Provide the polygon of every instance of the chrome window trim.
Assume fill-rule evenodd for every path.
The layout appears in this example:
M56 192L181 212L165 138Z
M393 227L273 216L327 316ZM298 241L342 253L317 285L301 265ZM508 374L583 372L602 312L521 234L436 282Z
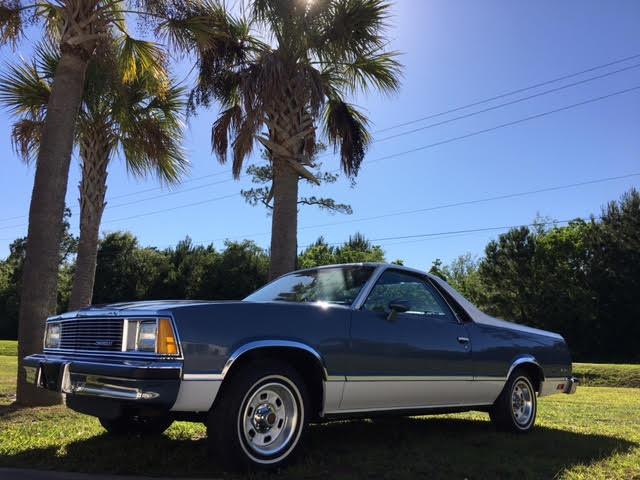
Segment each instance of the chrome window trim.
M380 277L387 269L388 265L378 265L370 277L368 281L361 290L356 298L352 304L352 310L360 310Z
M448 308L451 314L458 324L463 325L465 322L461 319L445 296L440 292L433 280L430 276L425 274L424 277L425 281L430 285L435 294L439 296Z
M417 277L426 284L429 292L436 296L436 299L441 299L449 311L451 319L458 324L463 324L463 323L449 303L433 284L429 275L424 272L414 269L398 265L388 264L383 264L378 266L355 300L352 305L352 310L361 310L371 292L382 275L389 270L395 270L404 274ZM432 316L419 313L408 313L420 316L437 318L436 316Z

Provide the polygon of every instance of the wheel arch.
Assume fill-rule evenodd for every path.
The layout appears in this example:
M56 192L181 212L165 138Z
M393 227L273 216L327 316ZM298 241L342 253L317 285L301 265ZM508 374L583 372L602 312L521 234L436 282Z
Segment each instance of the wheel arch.
M510 378L515 369L518 368L525 370L530 376L535 390L539 393L545 378L543 369L537 360L531 355L525 355L517 358L513 361L507 373L506 380Z
M323 416L325 397L325 382L327 378L327 372L322 357L313 347L301 342L282 340L261 340L247 343L239 347L231 354L222 371L222 383L212 407L215 408L216 402L224 394L225 386L242 367L254 361L258 361L262 358L272 358L286 362L296 369L305 382L311 404L312 420Z

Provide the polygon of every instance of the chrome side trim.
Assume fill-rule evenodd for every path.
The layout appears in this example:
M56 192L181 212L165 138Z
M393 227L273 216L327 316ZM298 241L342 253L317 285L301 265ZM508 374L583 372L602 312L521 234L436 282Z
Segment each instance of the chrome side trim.
M335 410L324 412L327 414L358 413L385 411L410 410L426 410L442 408L448 408L483 407L493 405L490 403L477 404L475 403L468 404L453 404L433 405L411 406L407 407L403 406L397 407L385 407L369 408L357 409Z
M474 380L474 376L347 376L345 380L352 382L375 381L379 382L400 381L415 381L419 382L424 381L470 381Z
M506 382L507 378L499 376L475 376L474 379L476 381L499 381Z
M541 374L541 381L545 381L544 371L540 365L535 358L531 355L525 355L516 359L512 364L507 373L506 378L508 379L511 375L514 369L523 364L528 363L535 365L540 370Z
M221 381L225 377L221 374L188 374L184 373L182 379L188 381Z
M125 362L121 363L115 363L91 361L78 358L74 358L67 355L48 355L47 357L54 359L72 362L77 362L81 364L95 365L111 367L131 367L141 369L182 369L182 362L177 362L163 361L156 357L157 361L141 363L141 359L132 360L128 363ZM172 361L176 359L171 356Z
M308 345L297 341L279 340L260 340L251 342L250 342L241 346L232 353L222 370L221 375L224 378L234 362L244 354L250 351L262 348L282 347L299 349L307 352L314 356L319 363L323 373L323 380L327 379L328 375L320 354L314 349Z

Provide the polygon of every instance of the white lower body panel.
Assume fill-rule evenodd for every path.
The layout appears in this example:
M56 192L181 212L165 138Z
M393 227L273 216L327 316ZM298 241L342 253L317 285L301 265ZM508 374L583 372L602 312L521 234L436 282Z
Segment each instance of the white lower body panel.
M564 388L568 381L566 377L553 377L547 378L541 383L540 393L539 391L539 397L542 397L558 393L563 393Z
M325 406L325 413L340 413L428 408L477 406L492 404L498 396L504 385L504 379L466 380L437 379L415 380L364 380L358 379L357 381L331 382L327 383L333 391L339 391L342 383L342 399L336 407L336 395L331 403L327 402Z
M206 379L188 380L182 379L176 401L170 411L189 412L207 412L211 407L220 388L222 380L210 380Z

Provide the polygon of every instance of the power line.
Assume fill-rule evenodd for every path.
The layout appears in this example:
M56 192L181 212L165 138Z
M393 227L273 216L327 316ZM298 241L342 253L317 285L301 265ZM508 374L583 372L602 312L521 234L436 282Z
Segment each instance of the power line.
M640 85L634 87L622 90L598 97L593 98L580 102L516 120L485 129L480 130L456 137L415 148L410 150L382 157L372 160L366 163L376 163L380 161L424 150L475 136L522 123L535 119L544 117L549 115L592 103L630 92L640 89ZM111 222L136 218L172 210L194 206L236 196L241 194L238 193L230 195L184 205L178 207L147 213L121 219L113 220Z
M510 199L520 197L536 194L562 190L607 182L612 181L636 177L640 176L640 172L610 177L599 178L586 181L531 190L483 198L438 205L424 208L391 212L383 214L340 221L309 225L299 227L298 231L340 225L344 225L380 219L427 212L462 206L466 206L500 200ZM231 238L248 238L259 236L268 235L270 232L260 232L244 235L239 235ZM218 238L211 241L212 242L223 240L227 238Z
M375 131L374 134L380 133L402 127L410 125L462 110L468 108L480 105L503 98L547 85L579 76L583 74L588 73L631 60L639 58L640 54L636 54L631 56L596 66L577 72L562 76L525 87L510 91L488 98L440 112L402 123L397 124Z
M194 187L189 188L175 191L168 192L155 196L128 202L112 205L107 205L105 210L122 207L157 199L162 198L173 195L185 193L210 187L215 185L232 182L235 179L231 178L232 179L223 180L215 182L208 183Z
M134 215L127 217L112 219L101 223L110 223L127 220L135 219L143 217L176 210L205 204L214 202L238 196L241 194L239 193L235 193L229 195L207 199L202 201L185 204L169 208L156 210L156 211L141 213L143 214Z
M617 60L532 85L527 87L521 88L475 102L423 117L375 131L374 133L380 133L459 111L468 108L484 104L496 100L571 78L587 73L618 64L640 57L640 53ZM622 72L640 66L640 63L617 70L543 92L468 114L451 119L379 139L373 142L380 142L406 135L437 126L466 118L499 108L531 99L540 96ZM164 187L154 187L111 197L110 200L125 198L159 190ZM230 170L192 178L182 181L181 185L204 179L231 173ZM171 195L190 191L206 187L203 185L192 189L184 189L140 200L140 202L161 198L166 195ZM26 218L28 214L0 219L0 222ZM107 207L108 208L116 208L120 206L130 205L139 202L130 202ZM0 228L15 228L25 226L21 224L8 226ZM221 182L215 182L207 186L233 181L229 179Z
M379 139L375 139L370 143L378 143L408 135L421 131L468 118L522 102L553 93L582 84L606 77L635 68L640 67L640 64L634 64L634 65L576 82L547 90L524 97L476 111L420 127L407 131L385 137Z
M425 208L395 212L362 218L350 221L335 222L305 226L299 228L299 230L331 226L392 217L432 211L455 207L472 205L494 201L521 197L536 194L562 190L601 183L640 176L640 172L631 174L604 178L569 184L507 194L479 199L471 200L439 205Z
M372 160L366 162L367 164L376 163L385 160L398 157L432 148L498 130L504 128L547 116L574 108L610 98L640 89L640 85L597 97L591 98L584 101L526 117L462 135L436 142L393 154L388 155ZM119 221L132 219L188 207L195 206L240 195L240 193L229 195L186 204L176 207L149 212L119 219L110 220L108 223ZM5 229L26 226L23 224L17 225L0 227L0 230Z
M113 205L106 204L105 211L113 208L118 208L123 206L127 206L135 204L179 194L186 193L220 184L231 182L235 180L232 178L230 179L207 183L199 186L167 192L155 196ZM112 197L110 200L132 196L147 192L154 191L163 187L155 187L136 192ZM9 217L0 220L0 222L11 220L26 218L29 216L27 215L19 215L21 216ZM197 178L199 179L208 178L214 176L218 176L229 172L219 172L217 173ZM70 210L77 214L78 207L71 207ZM189 183L197 179L189 179L184 181L181 185L185 183ZM20 225L14 225L11 227L25 226L28 224L22 224ZM8 226L7 228L12 228Z
M597 97L548 111L526 117L516 120L497 125L493 127L475 131L464 135L454 137L441 141L436 142L412 149L381 157L367 162L368 163L376 163L380 161L421 151L475 136L494 131L503 128L515 125L564 111L581 106L600 101L619 95L631 92L640 89L640 85L634 87L618 91L605 95Z
M501 230L509 230L517 228L543 226L565 224L574 221L587 221L591 219L587 218L577 217L569 220L557 220L546 222L537 222L526 224L478 228L440 232L433 232L399 236L368 239L371 242L383 242L391 240L420 239L424 239L444 236L482 232L496 231ZM328 243L329 246L338 246L344 244L344 242L337 242L333 243ZM304 249L313 246L313 244L300 247L299 248ZM597 218L601 217L593 217Z

